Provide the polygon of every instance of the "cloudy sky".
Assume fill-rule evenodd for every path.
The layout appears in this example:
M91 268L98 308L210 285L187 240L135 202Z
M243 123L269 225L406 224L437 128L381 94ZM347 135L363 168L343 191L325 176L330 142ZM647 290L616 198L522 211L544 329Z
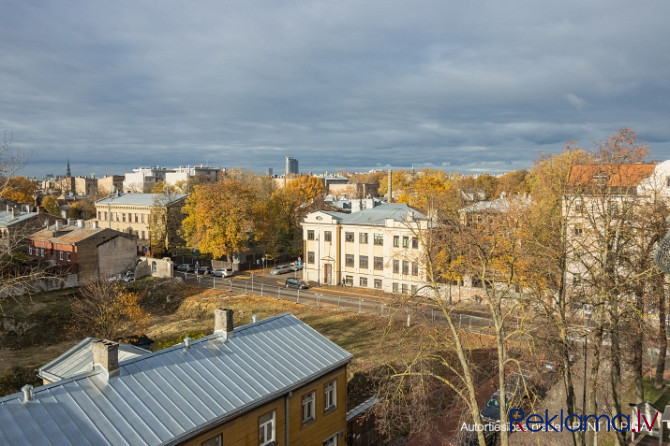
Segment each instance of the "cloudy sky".
M0 0L0 129L28 159L21 173L28 175L63 174L68 157L75 175L123 173L139 166L208 165L282 171L285 155L299 159L301 172L423 167L465 172L497 172L530 166L539 152L557 152L570 139L587 148L623 127L631 127L651 148L654 159L670 159L670 2L662 0L640 3L616 0L547 1L525 0L458 2L449 0L227 1L139 1L83 2Z

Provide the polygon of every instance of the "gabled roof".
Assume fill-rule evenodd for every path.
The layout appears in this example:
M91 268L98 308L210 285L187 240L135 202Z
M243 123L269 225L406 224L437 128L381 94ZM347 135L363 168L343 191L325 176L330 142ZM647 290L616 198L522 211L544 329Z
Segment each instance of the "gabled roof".
M93 371L93 353L92 342L100 339L97 338L87 337L77 344L53 360L38 369L38 377L53 382L63 379L69 378L84 373ZM134 358L138 356L150 353L150 351L125 343L119 343L119 362Z
M33 234L28 237L30 240L63 244L76 244L85 240L102 232L109 232L111 238L121 235L129 236L130 235L108 228L91 228L66 225L55 231L50 228L43 229Z
M0 211L0 227L8 227L15 224L28 220L32 218L37 217L38 213L36 212L19 213L17 210L14 215L14 217L10 211Z
M182 344L125 361L120 366L119 377L110 377L98 366L91 372L34 389L32 401L24 403L22 393L0 398L0 444L62 445L103 444L121 444L144 445L177 444L192 436L297 389L323 375L342 367L353 358L350 354L290 314L286 313L234 329L234 337L227 339L220 332L194 341L189 349Z
M166 198L168 200L167 204L171 204L183 199L188 195L184 194L173 194L168 197L166 194L141 193L126 193L128 194L111 195L96 201L96 205L107 205L105 204L117 205L154 206L158 203L165 203Z
M618 187L628 188L629 187L637 187L644 179L648 178L653 174L656 167L656 163L646 163L642 164L631 164L609 165L596 164L580 165L572 165L568 181L568 186L575 187L593 187L597 186ZM604 184L597 184L601 180Z
M407 221L407 216L411 214L413 219L422 220L427 218L426 216L415 209L405 204L387 203L372 208L350 213L337 212L331 211L315 211L324 213L331 216L340 224L348 225L384 226L387 219L392 219L398 221Z

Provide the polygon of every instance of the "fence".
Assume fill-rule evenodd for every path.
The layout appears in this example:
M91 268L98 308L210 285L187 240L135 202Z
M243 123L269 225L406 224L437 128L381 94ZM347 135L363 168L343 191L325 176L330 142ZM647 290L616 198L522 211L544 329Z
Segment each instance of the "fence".
M319 291L294 289L258 282L254 283L253 277L249 280L236 280L232 278L220 278L209 276L203 276L187 273L177 273L176 275L183 278L186 283L205 288L223 290L233 293L244 295L251 294L262 297L294 302L298 304L319 307L334 308L345 312L371 315L386 318L392 317L409 325L416 323L439 325L447 325L447 320L445 315L439 307L427 305L411 304L400 305L395 303L388 303L368 297L359 297ZM494 332L491 319L462 312L451 311L451 319L459 329L479 333L490 334Z

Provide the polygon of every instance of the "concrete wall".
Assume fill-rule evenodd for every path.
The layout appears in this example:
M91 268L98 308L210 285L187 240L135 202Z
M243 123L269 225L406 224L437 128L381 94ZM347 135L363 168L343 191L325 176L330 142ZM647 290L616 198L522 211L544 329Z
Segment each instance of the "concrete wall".
M136 263L136 247L135 240L131 238L120 235L102 243L97 247L98 255L98 268L99 274L103 277L107 277L112 275L129 271L135 271Z
M136 279L150 275L154 277L165 278L169 278L173 277L174 269L174 264L171 259L167 258L162 259L143 257L139 257L140 260L135 271L135 275Z

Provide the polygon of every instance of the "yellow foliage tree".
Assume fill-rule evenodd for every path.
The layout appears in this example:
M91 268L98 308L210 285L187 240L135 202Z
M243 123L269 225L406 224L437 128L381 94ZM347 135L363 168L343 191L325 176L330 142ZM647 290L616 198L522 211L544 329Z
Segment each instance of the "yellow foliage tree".
M325 194L325 187L323 181L314 176L303 175L295 179L288 183L286 188L287 192L293 194L298 197L301 203L306 203L310 202L314 199Z
M256 191L252 186L248 186L232 179L224 179L216 183L199 185L194 187L194 191L186 201L183 211L187 216L182 223L182 234L189 245L198 248L201 252L210 254L216 258L227 256L237 253L245 248L254 228L253 219Z
M16 176L8 179L6 187L2 192L2 196L17 202L20 203L32 202L34 200L34 196L38 190L38 186L36 182L25 177L21 176Z

